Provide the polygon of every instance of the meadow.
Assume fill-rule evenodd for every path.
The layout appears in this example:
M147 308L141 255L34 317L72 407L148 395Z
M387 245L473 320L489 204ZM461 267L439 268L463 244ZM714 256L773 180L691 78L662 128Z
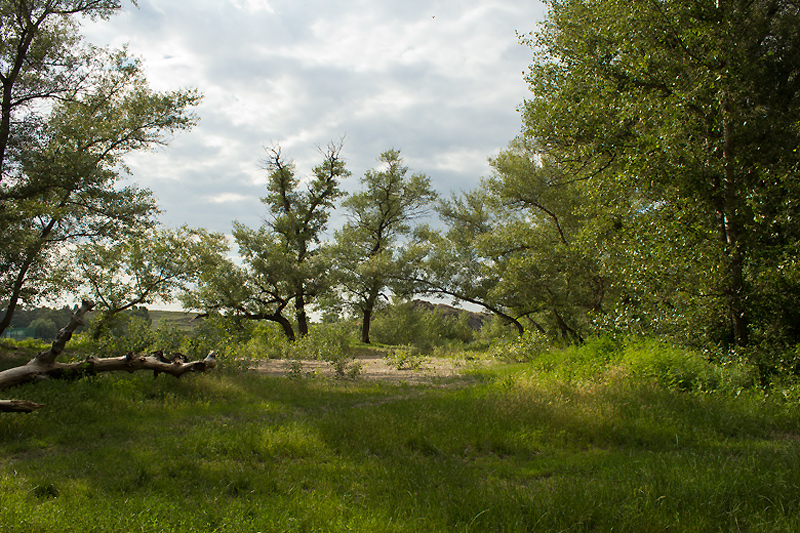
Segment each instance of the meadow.
M269 377L231 365L179 379L148 374L94 376L74 381L56 380L13 388L4 395L44 403L46 407L30 415L0 414L0 532L73 532L149 531L170 532L286 531L439 532L604 531L800 531L800 390L789 377L758 386L752 370L743 364L712 364L696 354L653 342L614 343L598 339L583 346L541 352L520 362L518 345L480 354L451 351L466 362L457 375L411 383L289 374ZM4 368L26 360L29 354L22 348L0 356Z

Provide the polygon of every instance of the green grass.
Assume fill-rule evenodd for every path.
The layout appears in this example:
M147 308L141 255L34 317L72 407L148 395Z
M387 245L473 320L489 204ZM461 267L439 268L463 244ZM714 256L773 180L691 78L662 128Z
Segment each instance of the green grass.
M610 531L800 531L800 413L791 395L734 386L692 356L650 346L621 349L596 344L540 357L528 363L497 366L426 386L392 385L355 380L271 378L226 370L174 379L143 374L96 377L75 382L54 381L15 388L4 395L48 404L32 415L0 414L0 532L55 531L361 531L365 532Z

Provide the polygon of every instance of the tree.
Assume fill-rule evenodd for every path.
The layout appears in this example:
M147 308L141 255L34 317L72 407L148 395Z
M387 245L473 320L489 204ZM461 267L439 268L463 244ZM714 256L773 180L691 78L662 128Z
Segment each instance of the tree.
M582 195L573 182L547 159L539 156L536 145L521 138L515 140L491 162L495 175L484 181L478 189L461 194L441 203L437 210L448 228L446 232L430 234L424 267L415 278L419 289L434 294L445 295L483 307L513 325L521 335L527 327L570 341L581 341L588 330L591 315L600 311L605 295L605 281L598 264L584 251L582 234L586 218L576 207Z
M50 340L55 338L58 330L57 325L51 319L40 318L31 322L29 327L35 329L35 336L41 339Z
M133 229L151 226L157 208L150 192L133 186L118 186L125 154L164 144L174 132L192 127L196 118L187 110L198 103L200 96L192 90L159 93L149 90L140 63L125 51L108 51L85 45L78 36L76 16L107 17L120 8L120 2L99 0L5 1L0 8L4 32L0 53L0 81L3 85L2 112L0 119L0 230L5 244L0 252L0 300L5 308L0 316L0 333L7 328L20 301L31 303L64 290L65 271L58 264L65 247L87 240L118 239Z
M622 286L620 305L640 311L655 309L682 320L684 337L697 336L691 325L711 331L711 339L745 346L758 331L760 341L776 334L792 343L800 340L796 311L785 307L786 295L800 295L797 281L798 193L796 174L800 159L800 75L800 7L792 0L722 0L713 3L688 0L609 2L558 0L548 2L550 14L540 30L525 40L536 54L527 78L534 96L524 106L525 135L537 141L541 150L575 180L583 182L598 210L597 248L616 251L605 258ZM711 324L718 310L724 310L726 320L720 329Z
M269 172L268 193L262 200L267 205L270 217L263 226L254 230L235 221L233 233L243 264L239 265L220 255L203 272L197 289L183 298L184 304L191 308L220 312L247 319L270 320L278 323L291 341L296 337L293 324L284 313L293 306L299 335L304 336L309 332L306 305L329 288L329 265L324 262L320 241L335 201L342 194L338 187L339 181L349 175L340 156L342 144L329 144L322 163L314 168L314 176L308 182L305 190L300 189L300 180L296 177L294 164L284 159L279 146L268 151L265 167Z
M396 246L398 239L410 235L412 228L410 223L428 213L430 205L438 196L431 188L430 179L422 174L407 175L409 169L405 166L398 150L390 149L381 154L379 159L386 167L382 170L368 170L360 180L365 189L348 197L343 203L348 220L342 229L335 234L336 246L332 259L339 274L338 280L345 295L352 298L350 305L362 315L361 342L370 343L370 324L377 300L401 266L398 262Z

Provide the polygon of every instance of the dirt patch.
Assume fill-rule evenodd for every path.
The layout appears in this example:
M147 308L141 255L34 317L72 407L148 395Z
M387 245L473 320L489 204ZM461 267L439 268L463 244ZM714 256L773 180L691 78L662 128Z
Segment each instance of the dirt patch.
M361 370L357 373L357 379L415 384L429 382L444 378L454 377L459 375L469 368L475 368L476 364L472 362L467 363L463 360L443 358L424 358L418 368L409 368L403 367L399 369L389 363L386 358L376 355L357 356L354 360ZM314 360L306 360L296 361L281 359L260 361L255 369L261 373L276 376L290 376L294 374L304 376L325 376L334 377L336 373L332 365L324 361Z

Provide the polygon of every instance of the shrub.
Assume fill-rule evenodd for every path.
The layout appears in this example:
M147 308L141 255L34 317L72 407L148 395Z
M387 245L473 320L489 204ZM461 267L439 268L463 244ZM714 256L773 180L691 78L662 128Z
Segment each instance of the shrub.
M240 344L245 343L250 339L250 334L254 325L247 322L238 321L232 318L220 315L211 315L201 320L189 336L185 338L183 346L186 354L190 359L201 359L206 357L211 350L215 351L218 359L228 362L233 362L240 353L236 350Z
M475 338L476 332L469 324L470 316L466 313L447 313L438 307L418 302L404 302L390 306L378 314L371 324L371 336L374 341L384 344L393 345L413 345L423 352L429 352L433 347L438 346L469 343Z
M412 370L418 370L425 361L425 358L420 355L412 346L403 346L401 347L397 347L389 351L384 357L387 363L388 364L397 370L401 370L405 369Z
M93 347L98 353L108 356L117 356L129 353L139 353L147 350L153 343L155 336L148 320L140 316L124 313L120 313L101 321L93 322L91 326L91 336L93 340Z
M328 362L333 368L336 374L341 377L357 377L361 371L361 366L351 354L350 343L347 326L343 324L320 324L312 327L308 335L293 343L290 350L291 357L295 359L310 358Z

